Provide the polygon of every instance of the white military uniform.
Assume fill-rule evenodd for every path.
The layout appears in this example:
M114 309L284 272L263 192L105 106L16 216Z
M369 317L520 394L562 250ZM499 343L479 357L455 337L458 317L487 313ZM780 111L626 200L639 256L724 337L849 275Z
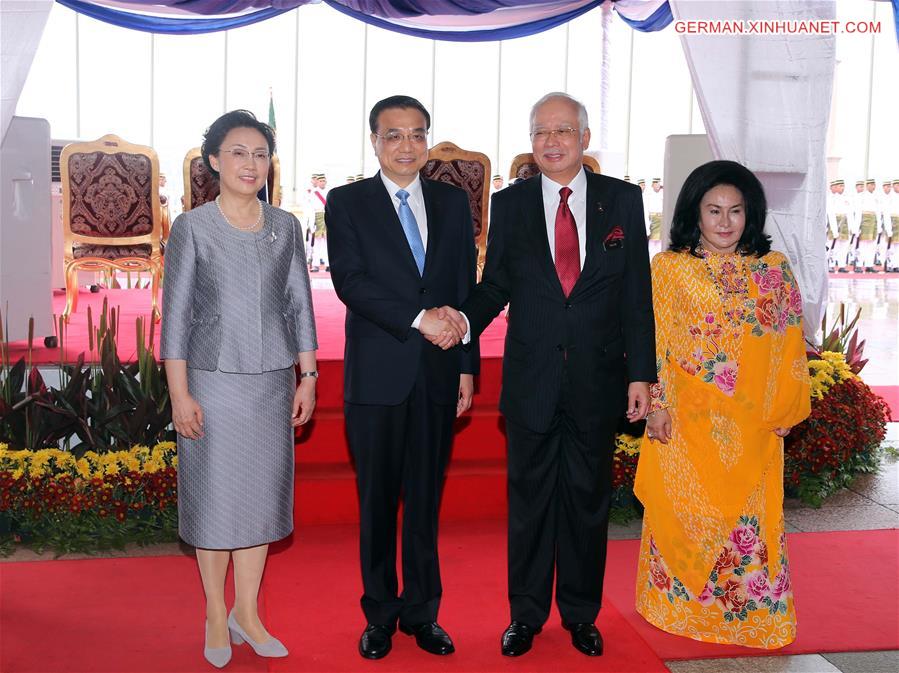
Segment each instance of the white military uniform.
M829 192L827 196L827 219L828 263L831 270L848 266L848 260L850 237L850 216L852 208L849 200L845 194Z
M657 192L650 187L645 190L643 194L644 206L644 217L647 229L647 234L649 241L649 255L651 259L661 251L661 233L663 202L662 189Z
M871 193L866 190L857 196L855 204L856 218L858 230L858 238L856 266L866 269L874 267L877 248L876 244L877 232L880 221L880 203L876 193Z
M893 191L887 200L887 206L884 210L885 218L889 225L889 241L885 257L885 271L899 270L899 192Z

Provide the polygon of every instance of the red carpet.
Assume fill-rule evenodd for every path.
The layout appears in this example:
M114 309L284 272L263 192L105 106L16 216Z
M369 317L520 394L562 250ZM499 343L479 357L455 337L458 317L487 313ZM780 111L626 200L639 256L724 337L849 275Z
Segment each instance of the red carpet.
M769 654L796 654L899 649L899 614L896 609L899 598L899 530L886 530L788 534L788 543L798 623L797 641L782 649L771 652L749 648L711 644L671 635L651 626L635 612L634 599L638 540L610 542L605 593L625 618L662 660L747 656Z
M118 346L120 358L125 362L133 361L136 352L135 339L135 319L141 315L147 320L151 309L151 297L148 289L112 289L93 294L85 290L79 293L78 310L70 317L65 345L64 358L66 362L75 362L79 353L84 352L89 355L87 331L87 307L91 306L95 326L105 297L110 308L120 309ZM319 347L318 356L321 361L342 361L344 353L344 324L345 308L332 289L313 289L313 298ZM505 332L505 320L500 316L481 338L482 355L490 357L502 355ZM48 349L43 346L43 337L52 335L35 335L33 362L38 365L57 363L59 359L59 348ZM59 316L65 308L65 292L56 289L53 294L53 312ZM14 361L27 353L27 341L10 343L10 358ZM27 326L28 316L4 316L4 320L18 321ZM157 323L156 352L158 356L158 327Z
M872 391L884 399L889 405L891 412L892 421L899 421L899 386L870 386Z
M563 671L665 672L666 668L611 604L604 607L599 621L608 649L602 659L590 659L574 650L555 613L529 655L514 661L499 655L499 635L508 622L505 587L505 524L485 521L474 524L449 524L441 533L441 561L445 594L439 620L453 636L458 652L443 659L421 652L410 638L397 633L392 654L375 663L361 659L355 649L364 623L358 602L361 591L355 526L336 526L303 528L291 543L283 545L271 555L263 587L265 619L272 632L278 635L292 652L287 659L266 661L252 655L247 645L236 649L228 671L330 672L345 671L426 672ZM202 658L203 595L192 557L160 557L154 558L9 563L0 565L4 594L0 610L0 668L4 673L49 672L163 673L213 670Z
M440 620L456 640L457 654L440 659L417 650L411 637L395 635L394 651L382 662L364 662L355 651L363 620L358 604L360 589L355 526L302 527L292 540L274 547L263 586L262 610L268 625L293 652L287 659L267 662L255 657L247 647L237 648L228 670L297 672L364 671L406 672L577 671L653 672L666 670L660 660L799 653L899 649L899 620L896 613L899 530L790 534L789 540L800 633L795 644L775 652L708 644L668 635L646 624L633 609L637 541L610 542L605 603L598 622L608 647L602 659L590 659L574 651L555 611L531 653L518 660L503 659L498 652L499 634L508 621L505 586L505 524L499 520L444 524L441 536L441 563L445 592ZM161 673L211 670L202 658L202 593L192 557L148 558L0 563L4 598L0 604L0 668L4 673L55 672Z
M846 273L830 272L828 277L833 280L844 279L871 279L878 280L899 278L899 273L893 272L877 272L873 273L861 272L857 273L853 272Z

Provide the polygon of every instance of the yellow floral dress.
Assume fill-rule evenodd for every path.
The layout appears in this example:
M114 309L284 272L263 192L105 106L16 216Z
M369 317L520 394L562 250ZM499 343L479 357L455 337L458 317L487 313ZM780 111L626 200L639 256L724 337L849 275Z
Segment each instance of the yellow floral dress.
M667 408L672 418L672 437L667 445L643 438L634 491L645 507L636 589L636 608L643 617L661 630L699 640L764 648L780 648L795 639L796 623L783 527L783 440L774 434L774 428L794 426L810 413L809 379L802 328L801 296L785 255L773 251L760 258L700 251L701 256L667 251L653 258L652 271L659 383L652 387L652 410Z

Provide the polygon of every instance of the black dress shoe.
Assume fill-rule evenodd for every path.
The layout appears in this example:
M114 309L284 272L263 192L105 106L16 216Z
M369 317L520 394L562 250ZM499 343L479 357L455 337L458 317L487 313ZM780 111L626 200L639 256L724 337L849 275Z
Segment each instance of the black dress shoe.
M439 655L447 655L453 653L455 650L452 640L445 630L437 622L430 622L409 626L400 624L400 630L407 635L414 635L417 643L418 647L432 654Z
M519 621L513 620L504 632L501 641L501 649L502 655L512 657L523 655L531 649L533 637L541 632L541 627L532 627Z
M574 647L583 653L589 656L599 656L603 654L603 640L599 631L593 623L567 623L563 622L563 628L571 632L572 643Z
M395 626L391 625L378 625L369 623L366 627L360 639L358 649L361 656L368 659L380 659L387 655L390 651L392 646L391 637L395 631Z

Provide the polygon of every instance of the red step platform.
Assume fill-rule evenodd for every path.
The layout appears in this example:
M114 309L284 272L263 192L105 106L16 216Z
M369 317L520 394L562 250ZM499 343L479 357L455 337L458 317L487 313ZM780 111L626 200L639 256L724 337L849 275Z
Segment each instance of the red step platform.
M319 377L317 407L312 421L297 434L296 452L295 517L297 525L358 522L358 504L354 473L344 431L343 400L344 307L332 289L313 289L318 341ZM502 518L506 515L505 434L498 404L501 381L501 363L506 323L501 315L485 332L480 341L482 360L472 410L456 421L456 436L444 491L442 514L443 520L467 520L483 518ZM80 292L77 312L71 316L62 353L64 362L74 362L82 351L88 354L87 307L91 307L95 325L104 300L119 313L118 355L125 362L133 361L135 354L135 318L149 316L151 303L149 291L144 289ZM37 335L31 357L35 365L52 366L60 360L60 348L44 348L41 335ZM10 359L14 361L28 353L26 342L15 342L10 345ZM54 310L58 315L64 308L65 294L57 290L54 294ZM157 323L155 349L158 356L159 327ZM27 321L27 317L9 316L10 320Z

